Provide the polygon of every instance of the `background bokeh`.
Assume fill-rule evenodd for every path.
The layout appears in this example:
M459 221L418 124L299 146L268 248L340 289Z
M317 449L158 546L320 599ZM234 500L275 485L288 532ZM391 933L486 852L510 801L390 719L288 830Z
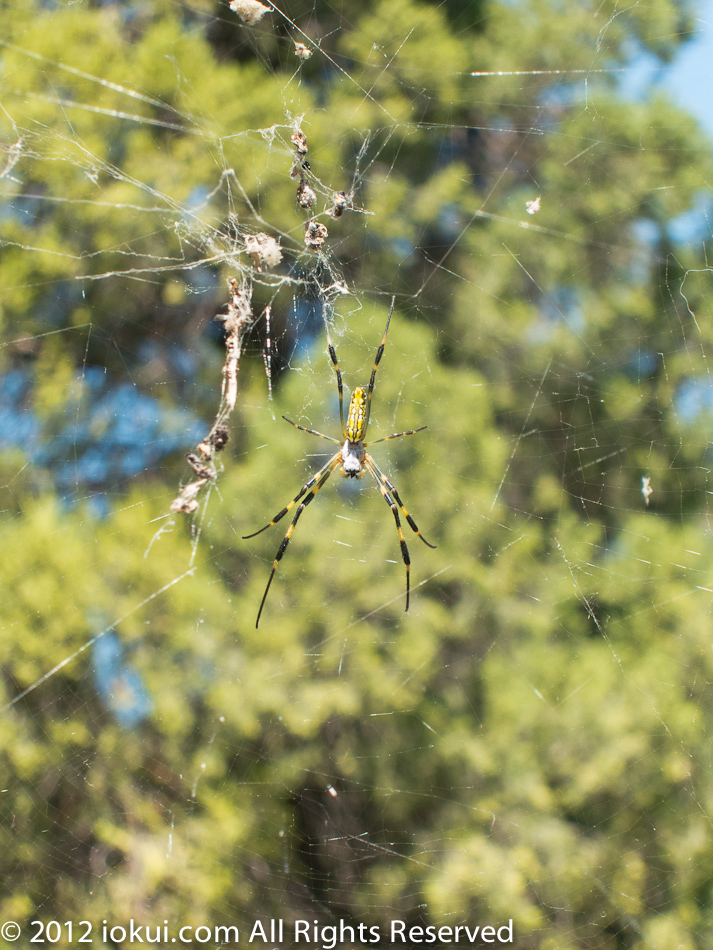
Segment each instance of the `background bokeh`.
M0 921L48 920L239 927L242 936L258 917L374 925L503 925L511 918L519 950L689 950L713 946L713 863L711 425L713 418L710 241L711 140L659 85L625 77L676 57L696 30L694 7L678 0L560 4L544 0L287 0L257 19L214 0L67 3L0 1ZM250 540L327 458L330 445L287 425L280 416L338 437L338 400L323 327L328 319L348 392L368 380L392 295L396 306L376 383L370 437L427 425L420 434L373 447L433 551L404 527L411 556L412 604L404 614L404 572L393 518L373 483L332 478L300 520L255 629L257 611L287 520ZM170 511L171 500L195 477L184 458L210 430L220 404L230 278L250 299L229 441L191 514ZM270 266L247 251L257 233L279 240L283 258ZM323 247L304 244L310 217L328 227ZM293 134L305 132L309 167L295 170ZM317 195L310 211L295 201L300 174ZM351 204L338 218L329 213L340 190ZM63 923L57 946L74 946Z

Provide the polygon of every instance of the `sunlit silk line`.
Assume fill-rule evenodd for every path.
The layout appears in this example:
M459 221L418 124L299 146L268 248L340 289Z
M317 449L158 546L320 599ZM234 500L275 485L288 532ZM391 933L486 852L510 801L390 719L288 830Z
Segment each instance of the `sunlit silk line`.
M525 436L530 417L534 409L537 400L542 390L543 385L552 364L551 358L545 369L532 401L526 417L520 432L516 439L511 453L507 461L501 480L490 507L491 512L492 511L499 497L505 482L508 476L511 465L521 441Z
M442 270L456 277L461 277L456 272L443 266L444 262L450 253L456 246L476 218L483 218L507 224L521 229L528 230L566 240L570 242L584 246L601 248L610 251L616 249L617 245L599 241L595 241L585 237L579 237L556 229L545 227L521 220L478 209L472 215L448 250L439 261L432 261L430 257L426 257L428 262L434 264L434 270L425 279L417 293L421 293L435 270Z
M155 97L144 94L125 86L95 75L85 72L60 61L54 60L15 44L0 40L0 46L17 51L36 61L52 64L57 68L81 78L86 79L140 101L169 110L185 119L193 122L197 121L193 117L176 109L169 104Z
M183 124L174 123L149 117L108 108L104 108L83 103L71 99L28 93L27 97L64 107L75 108L94 113L160 127L183 132L187 134L193 134L204 137L204 131L197 128L192 128Z
M112 631L137 611L188 576L193 576L194 569L189 569L155 592L136 605L122 617L116 620L110 625L91 638L75 651L60 662L0 709L0 714L4 713L45 682L102 638Z
M512 225L518 228L537 232L548 235L565 239L578 244L594 247L600 247L609 250L618 246L612 245L605 242L588 240L586 237L578 237L556 229L544 227L530 222L516 219L478 209L473 213L472 218L484 218L495 221Z
M47 202L83 205L91 205L99 207L109 207L114 209L129 210L134 210L144 212L151 212L165 214L170 210L163 206L156 206L150 207L127 203L104 201L99 201L91 199L69 198L57 196L53 196L31 193L23 193L15 196L24 199L31 199L40 202ZM179 213L178 209L173 213Z
M93 324L89 322L84 324L68 327L61 328L45 332L28 337L14 339L0 344L0 349L11 346L32 341L36 339L53 335L91 327Z
M507 76L561 75L587 75L600 73L605 74L631 71L626 67L603 69L541 70L505 71L473 71L468 74L472 77Z
M345 633L352 628L376 615L382 610L401 599L404 593L400 593L380 605L364 615L360 616L344 627L330 636L323 638L322 643L328 643ZM414 591L424 586L448 570L452 569L453 564L450 564L414 585Z
M496 126L465 124L452 124L425 122L415 122L413 123L402 123L400 127L410 130L414 129L419 130L471 130L487 132L499 132L511 135L546 135L545 130L530 126L519 127L515 126Z

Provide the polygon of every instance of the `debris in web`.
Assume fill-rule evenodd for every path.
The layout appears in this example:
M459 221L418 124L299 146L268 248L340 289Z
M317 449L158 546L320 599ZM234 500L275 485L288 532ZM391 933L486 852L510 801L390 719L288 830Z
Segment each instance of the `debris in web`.
M317 198L315 191L307 179L307 173L311 172L311 166L305 157L308 151L308 145L306 135L297 123L290 138L295 149L293 164L289 176L294 179L299 178L299 182L296 194L298 206L309 212L316 202ZM325 225L311 218L306 222L304 241L307 248L318 251L324 244L329 232Z
M308 150L307 138L301 128L297 127L291 136L291 140L294 144L296 153L300 158L306 154Z
M231 0L230 4L230 9L237 14L244 23L251 26L257 24L263 17L267 13L272 12L270 8L261 3L256 0Z
M328 236L328 230L324 224L311 220L306 224L305 235L305 245L312 249L318 249L324 244L325 240Z
M650 483L650 477L642 476L642 484L641 491L645 501L646 506L648 507L650 502L650 496L654 493Z
M305 173L311 171L311 166L305 157L308 150L308 146L306 137L302 130L297 126L291 137L292 142L295 150L293 164L290 173L292 179L300 178L300 184L298 187L298 199L299 197L299 188L306 184L306 177Z
M298 186L297 193L297 200L299 205L304 209L309 210L316 202L316 195L314 191L303 176Z
M312 56L312 51L304 44L300 42L295 41L295 54L300 60L305 61Z
M265 347L263 351L263 361L267 380L268 390L268 399L272 401L272 352L271 329L271 306L267 305L264 312L266 325L266 332Z
M264 268L270 269L278 265L282 259L282 249L278 241L264 232L260 232L254 235L245 235L245 248L257 270L261 273Z
M332 197L333 205L331 210L329 213L334 219L341 217L344 211L352 208L352 195L347 195L344 191L334 192Z
M231 297L227 313L217 315L215 319L223 321L225 332L226 357L222 372L223 377L220 406L214 423L209 433L198 445L195 452L187 453L186 458L197 478L185 485L169 507L171 511L189 514L195 512L199 505L198 496L202 488L217 477L215 457L225 446L229 438L228 420L235 407L238 388L237 378L240 357L247 332L254 323L251 301L252 290L247 283L240 284L236 278L230 278Z

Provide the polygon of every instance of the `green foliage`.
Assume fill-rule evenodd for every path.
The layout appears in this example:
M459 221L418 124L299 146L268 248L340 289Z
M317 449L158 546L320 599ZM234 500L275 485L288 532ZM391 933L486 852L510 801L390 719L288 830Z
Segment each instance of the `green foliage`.
M624 102L610 73L582 88L556 86L551 70L608 69L624 62L634 40L667 59L690 21L686 6L665 0L621 12L614 4L470 4L467 24L455 5L396 0L341 6L294 4L295 32L275 13L252 30L204 2L182 9L165 0L126 11L123 5L1 5L4 145L1 369L24 367L34 381L24 409L54 434L71 422L82 386L79 371L95 363L173 407L190 399L209 415L218 400L221 353L200 332L224 302L224 278L239 274L254 281L256 315L269 299L280 341L293 294L303 299L345 278L355 297L339 296L332 330L347 390L367 382L392 292L398 299L376 385L369 438L427 425L422 433L373 447L433 551L404 527L411 555L412 604L404 616L404 573L393 517L367 476L354 490L336 473L300 520L272 585L259 631L255 615L288 518L256 538L242 540L280 511L335 446L289 427L279 416L339 437L335 379L321 336L309 354L292 357L269 402L260 363L245 352L223 469L191 526L166 515L179 466L148 474L112 497L110 514L60 498L29 444L0 455L2 684L0 726L0 919L79 919L247 926L256 917L427 923L514 921L519 948L705 947L711 936L710 638L709 413L682 412L681 388L707 378L711 329L705 317L710 271L694 249L673 246L670 221L690 207L710 174L710 148L692 122L664 100ZM300 118L323 212L335 190L354 190L355 212L331 219L323 258L303 246L304 213L295 206L290 134ZM272 273L257 273L237 232L279 235L286 261ZM197 361L191 381L141 354L156 344L190 350ZM321 44L297 78L292 40L314 36ZM109 692L100 684L101 644L120 650ZM139 681L149 704L135 723L121 722ZM540 194L541 210L529 216L525 204Z

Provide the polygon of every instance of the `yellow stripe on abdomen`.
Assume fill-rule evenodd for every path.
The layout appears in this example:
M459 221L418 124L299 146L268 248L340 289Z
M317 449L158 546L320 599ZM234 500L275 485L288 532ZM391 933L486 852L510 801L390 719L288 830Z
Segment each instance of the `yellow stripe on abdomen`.
M346 429L347 431L347 439L351 442L360 442L364 437L365 433L366 411L366 392L364 388L358 387L353 392L350 402Z

